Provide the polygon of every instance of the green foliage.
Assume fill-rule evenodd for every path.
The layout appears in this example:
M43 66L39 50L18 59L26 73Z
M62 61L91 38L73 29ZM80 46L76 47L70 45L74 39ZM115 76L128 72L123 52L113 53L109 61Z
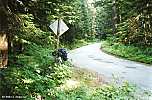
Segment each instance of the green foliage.
M70 50L74 49L87 45L94 43L99 42L99 39L75 39L73 42L69 43L70 42L64 43L63 42L62 47L68 48Z
M63 90L59 90L59 91L56 95L57 100L133 100L138 99L135 96L135 87L127 83L125 83L121 86L111 85L107 85L100 87L99 87L95 89L85 86L81 86L73 90L66 90L68 91Z
M127 59L141 62L149 64L152 64L152 48L148 47L147 48L143 47L137 47L129 45L125 45L120 43L113 42L118 40L116 38L112 38L106 41L102 42L102 49L106 52L122 57L127 58Z
M81 35L82 33L84 37L87 37L87 35L90 35L88 34L92 32L92 28L91 30L92 26L92 20L91 22L92 18L92 17L90 9L88 7L87 1L85 0L81 0L80 9L81 9L80 12L81 10L80 15L80 24L79 24L81 28L82 26L82 31Z
M71 43L63 44L63 46L71 50L74 49L75 49L88 44L89 43L85 40L81 40L75 39L75 41Z
M78 39L82 39L86 38L90 39L91 38L95 35L93 32L92 26L93 24L93 14L92 16L93 12L91 10L91 8L90 8L87 0L78 0L74 3L76 4L74 5L77 16L77 17L76 21L75 26L77 29L77 33L74 34L76 34L76 38Z
M30 8L30 13L32 13L34 15L35 23L37 23L37 24L42 30L46 31L50 30L49 29L48 25L49 27L50 22L52 22L56 19L61 18L66 21L66 22L71 24L72 23L75 21L76 16L74 11L73 4L76 1L72 0L73 1L69 0L64 1L60 0L51 0L53 1L47 0L38 0L36 1L35 1L31 4L29 8Z
M133 96L135 92L135 87L132 86L127 83L125 83L121 86L118 86L110 85L102 87L103 88L96 89L96 91L93 95L95 96L91 99L93 100L97 100L101 98L104 100L133 100L136 98Z
M151 37L152 39L152 28L151 24L152 16L151 17L152 11L148 10L152 8L150 5L152 4L152 2L150 1L144 1L144 2L141 0L100 0L95 3L95 4L97 11L96 23L97 28L96 29L97 33L112 33L118 37L119 39L120 40L116 42L120 42L126 44L133 44L137 46L151 46L152 44ZM99 34L102 35L104 34Z
M112 16L111 8L112 10L112 4L111 0L102 0L104 1L99 1L95 2L96 12L97 13L96 16L96 21L95 19L96 23L96 30L97 34L102 36L109 33L112 33L111 26L112 28L112 19L111 21L112 17L111 14Z
M3 75L2 87L1 87L3 95L20 95L24 96L28 99L29 98L35 98L39 95L41 95L43 97L50 97L51 99L51 93L54 89L56 87L63 83L64 81L65 80L70 77L70 69L69 64L63 64L59 65L55 63L51 54L50 48L45 48L41 46L30 42L29 44L26 44L24 54L21 54L17 55L17 58L15 63L13 60L15 59L12 59L13 63L12 61L12 65L8 66L10 67L1 71L1 72ZM5 90L7 89L8 91Z
M52 0L54 1L46 0L36 0L38 1L33 1L29 6L29 11L34 17L34 22L38 28L39 27L42 30L47 32L50 31L49 27L50 23L54 22L55 20L59 18L63 19L66 23L68 25L69 29L66 33L61 36L61 41L64 42L70 42L68 43L74 42L74 41L75 38L79 39L88 38L94 38L94 35L92 31L92 12L89 7L88 5L88 1L86 0L68 0L64 1Z
M21 15L19 15L21 20L22 20L22 28L20 28L20 30L16 32L17 37L23 39L27 41L33 42L37 44L45 46L54 48L53 45L55 42L55 38L50 34L53 34L49 32L45 32L41 30L42 29L36 27L36 26L33 22L34 18L32 14L26 14L28 15L23 14Z

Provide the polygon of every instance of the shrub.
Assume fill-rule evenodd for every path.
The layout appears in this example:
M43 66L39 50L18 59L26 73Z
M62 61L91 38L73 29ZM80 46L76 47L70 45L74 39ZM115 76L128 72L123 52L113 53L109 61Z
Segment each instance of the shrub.
M139 47L131 45L125 45L121 43L114 42L110 39L108 40L107 40L103 42L102 43L102 47L101 47L103 51L116 55L122 57L127 58L127 59L141 62L145 63L150 64L152 63L152 55L151 57L152 53L152 49L151 47L147 47L141 46Z
M136 87L133 87L135 86L128 84L127 82L122 85L119 85L119 86L115 84L107 85L103 85L105 86L95 88L89 87L88 87L85 85L83 85L73 90L58 90L58 93L56 93L56 99L59 100L134 100L138 99L136 97L137 90L136 92Z
M12 63L7 69L1 70L2 75L3 74L1 87L3 94L1 95L14 95L25 96L26 99L33 99L39 95L43 97L50 97L51 99L51 93L55 87L56 87L63 83L65 79L69 78L70 74L70 67L66 63L62 64L56 64L53 59L50 48L43 48L42 46L34 44L35 43L28 43L30 44L26 44L26 47L24 53L22 54L17 55L17 61Z

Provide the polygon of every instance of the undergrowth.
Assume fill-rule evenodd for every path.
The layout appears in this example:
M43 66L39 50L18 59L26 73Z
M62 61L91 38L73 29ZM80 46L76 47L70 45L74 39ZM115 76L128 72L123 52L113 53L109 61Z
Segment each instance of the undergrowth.
M150 100L149 97L151 95L145 92L142 92L142 96L140 93L141 93L141 90L137 90L139 89L134 85L131 84L127 82L125 82L121 85L115 82L109 84L105 84L103 83L99 85L100 84L96 84L95 86L91 84L87 84L90 83L95 83L97 80L98 79L95 74L89 72L83 69L80 69L78 70L74 68L73 71L74 76L72 76L72 79L79 82L76 87L72 88L73 89L67 87L66 89L62 88L58 89L55 95L56 100ZM83 77L85 78L82 78Z
M130 45L126 45L119 43L114 42L110 40L105 40L107 41L102 41L101 48L102 50L108 53L114 54L114 55L126 58L130 60L136 61L149 64L152 64L152 48L150 47L142 47Z
M13 58L11 64L7 69L1 69L0 73L1 75L1 83L0 87L2 95L18 96L22 96L28 100L35 100L36 97L40 95L41 96L44 98L50 98L51 100L51 93L54 89L56 87L64 83L64 81L68 78L70 78L70 72L71 74L70 68L70 64L66 63L60 64L55 63L53 58L52 56L52 52L50 48L45 48L40 45L37 45L33 43L28 43L30 44L26 44L24 52L25 53L19 54L16 56L16 60L15 63Z

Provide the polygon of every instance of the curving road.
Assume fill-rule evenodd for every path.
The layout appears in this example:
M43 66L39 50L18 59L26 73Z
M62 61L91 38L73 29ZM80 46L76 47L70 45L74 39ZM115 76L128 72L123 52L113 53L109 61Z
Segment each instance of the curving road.
M147 90L152 90L152 65L148 65L132 61L126 60L109 55L105 53L100 50L101 43L96 43L94 44L88 45L71 51L69 55L68 55L71 60L72 64L73 64L78 67L89 69L98 72L99 74L103 74L106 78L109 81L113 79L113 75L119 78L119 80L124 81L122 80L127 80L132 83L135 84L140 87Z

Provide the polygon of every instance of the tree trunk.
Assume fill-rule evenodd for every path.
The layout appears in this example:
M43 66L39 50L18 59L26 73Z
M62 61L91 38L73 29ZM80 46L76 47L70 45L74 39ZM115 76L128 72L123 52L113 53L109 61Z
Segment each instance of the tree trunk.
M116 29L117 19L117 15L116 4L116 0L113 0L112 3L112 25L113 33L115 34L116 33Z

